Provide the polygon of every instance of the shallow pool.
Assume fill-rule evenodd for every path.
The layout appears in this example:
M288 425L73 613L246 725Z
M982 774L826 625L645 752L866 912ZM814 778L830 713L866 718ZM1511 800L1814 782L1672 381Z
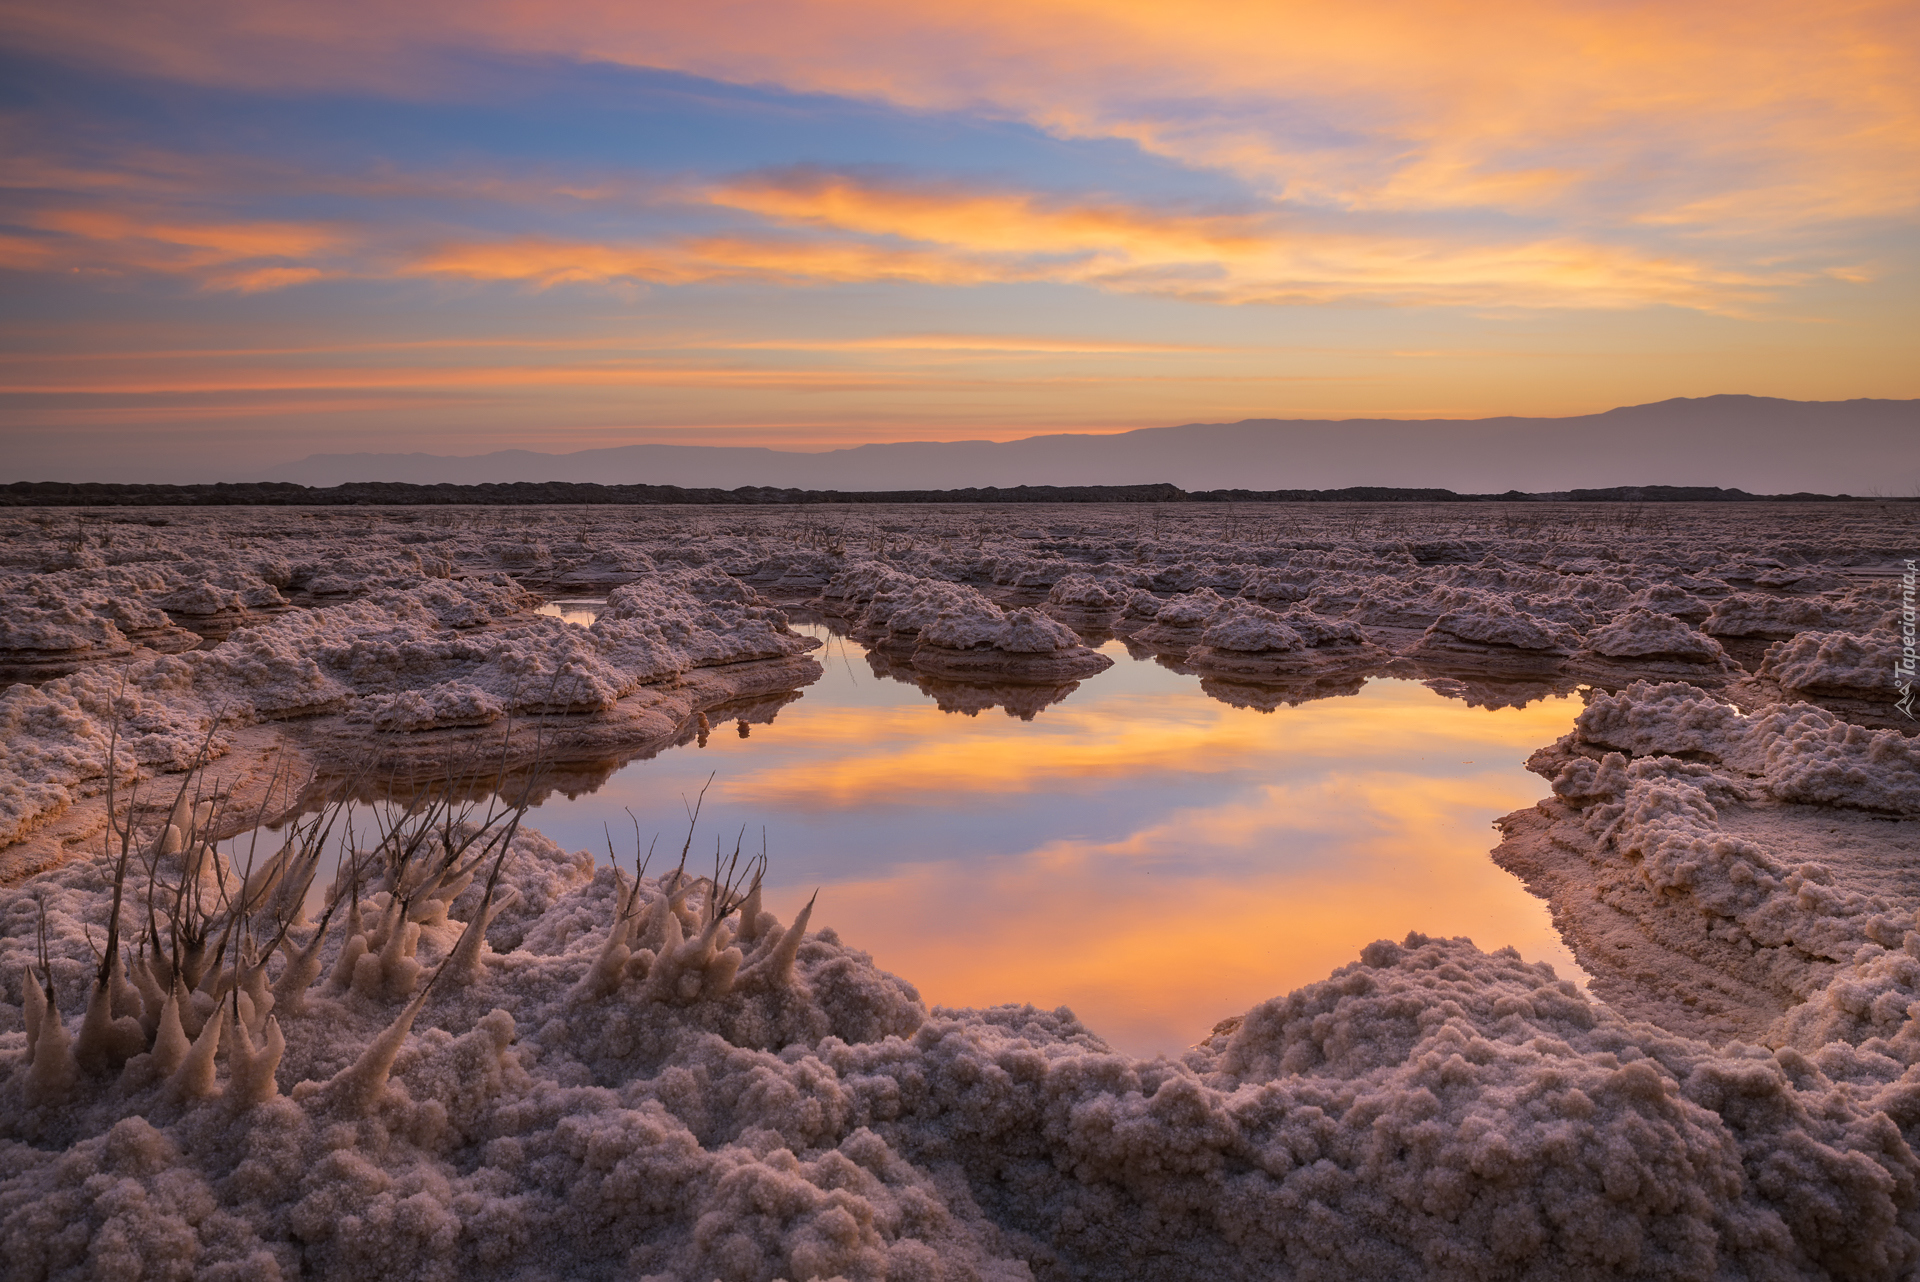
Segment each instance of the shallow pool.
M567 847L605 853L608 830L627 865L637 819L642 843L660 835L651 874L678 858L690 806L711 774L690 868L710 868L716 840L769 852L768 905L786 919L818 888L814 925L830 927L918 986L928 1003L1066 1005L1117 1047L1138 1054L1177 1050L1204 1037L1216 1022L1351 962L1366 942L1415 930L1514 948L1581 980L1542 903L1490 861L1493 819L1545 796L1545 782L1521 768L1528 753L1564 734L1582 704L1570 695L1494 712L1444 698L1414 681L1371 680L1358 693L1265 712L1230 706L1204 695L1197 679L1107 644L1116 665L1024 720L995 708L971 715L942 711L915 686L875 675L861 648L816 625L794 625L824 639L823 676L763 724L716 723L704 742L626 765L590 795L549 797L527 821Z

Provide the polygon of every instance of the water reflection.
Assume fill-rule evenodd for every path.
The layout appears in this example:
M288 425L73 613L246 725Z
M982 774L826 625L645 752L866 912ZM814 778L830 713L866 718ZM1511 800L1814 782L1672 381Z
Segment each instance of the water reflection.
M535 609L536 614L559 618L566 622L590 628L607 606L607 600L603 598L557 598L546 602Z
M1541 903L1489 861L1492 818L1533 803L1546 789L1519 763L1568 729L1580 701L1559 693L1521 707L1476 708L1408 679L1342 683L1333 688L1239 687L1206 693L1197 679L1108 643L1116 667L1023 709L991 690L947 703L961 711L1006 706L1010 717L949 716L921 680L903 680L816 624L796 624L828 639L823 676L793 701L743 736L715 712L687 748L618 770L592 793L548 796L528 821L570 848L604 849L603 826L629 833L629 807L647 836L683 831L684 804L713 772L702 823L711 833L765 830L772 855L769 906L788 916L819 886L816 918L917 984L930 1003L1067 1005L1116 1045L1137 1053L1177 1050L1204 1035L1216 1020L1347 964L1368 941L1414 929L1506 946L1579 978Z

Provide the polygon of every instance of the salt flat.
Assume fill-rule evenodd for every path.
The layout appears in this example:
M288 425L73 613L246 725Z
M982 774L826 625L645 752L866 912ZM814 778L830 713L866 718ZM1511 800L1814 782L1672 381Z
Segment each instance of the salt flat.
M0 663L15 684L0 696L0 1243L14 1275L612 1278L1908 1277L1920 1262L1920 873L1920 749L1895 701L1904 567L1920 550L1914 504L1832 504L234 510L0 516ZM1455 939L1353 940L1355 963L1256 1007L1177 1060L1131 1060L1064 1012L935 1009L832 932L773 918L745 868L619 873L496 812L434 813L370 840L309 920L303 837L242 867L210 844L278 819L298 838L324 819L308 781L349 777L367 789L482 776L549 787L694 734L707 710L799 689L819 672L788 611L831 615L932 698L1036 710L1110 662L1094 648L1115 635L1197 675L1214 698L1269 708L1336 695L1388 674L1488 707L1579 690L1588 704L1569 735L1534 754L1544 801L1508 817L1495 859L1546 898L1593 989ZM608 603L588 628L536 612L543 599L591 592Z

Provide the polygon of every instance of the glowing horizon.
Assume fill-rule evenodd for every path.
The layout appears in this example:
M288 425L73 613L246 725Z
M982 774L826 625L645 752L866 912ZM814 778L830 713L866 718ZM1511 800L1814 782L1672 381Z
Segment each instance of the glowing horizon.
M256 469L314 452L568 450L644 442L762 445L809 450L880 441L990 439L1258 418L1561 416L1724 391L1807 400L1916 397L1913 215L1920 202L1920 21L1907 6L1485 4L1472 9L1389 0L1340 9L1222 2L1180 11L1117 1L968 6L735 2L682 13L586 0L535 10L505 2L303 6L282 0L7 2L0 269L8 283L0 380L17 480L115 463L187 473Z

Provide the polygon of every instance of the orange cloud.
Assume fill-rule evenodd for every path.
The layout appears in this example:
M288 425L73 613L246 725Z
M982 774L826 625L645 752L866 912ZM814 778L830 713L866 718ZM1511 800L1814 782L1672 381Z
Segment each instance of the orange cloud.
M765 177L715 187L710 197L717 205L754 212L776 223L812 226L963 246L977 253L1019 255L1116 253L1126 260L1205 262L1257 252L1268 237L1259 220L1245 216L1170 214L1120 203L1048 202L1031 193L969 189L958 186L907 188L860 182L842 175L802 172L781 178Z
M312 264L270 263L262 260L307 259L328 255L347 247L339 231L319 225L271 221L194 222L103 208L54 208L19 216L16 223L42 233L38 236L0 236L0 265L15 270L179 274L196 276L205 288L253 292L307 282L328 273Z
M1566 237L1480 241L1458 232L1435 235L1286 224L1275 215L1205 215L1120 203L1054 203L1030 193L941 186L905 189L838 176L805 175L795 183L760 180L714 188L713 203L763 217L798 234L684 238L663 244L617 244L532 238L444 243L399 266L399 274L523 282L537 286L628 281L674 285L749 280L801 286L900 280L948 287L1044 281L1229 304L1365 301L1427 305L1618 308L1662 304L1733 313L1807 277L1789 269L1731 270L1677 254L1657 254Z

